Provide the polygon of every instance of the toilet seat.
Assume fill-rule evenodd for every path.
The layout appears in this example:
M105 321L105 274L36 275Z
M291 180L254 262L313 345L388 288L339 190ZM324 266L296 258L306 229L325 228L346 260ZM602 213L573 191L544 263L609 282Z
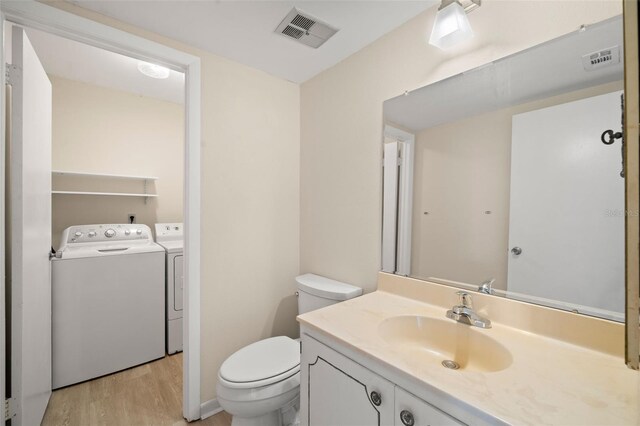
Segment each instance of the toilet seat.
M219 371L219 380L226 388L241 389L259 388L283 381L297 374L300 368L300 343L286 336L279 336L262 340L249 345L239 350L225 360Z
M227 382L223 380L219 380L217 386L217 396L219 400L231 401L237 403L243 403L267 400L291 394L295 396L299 393L300 377L300 373L298 372L279 382L274 383L265 386L241 388L233 387L228 386ZM290 396L285 398L291 399Z

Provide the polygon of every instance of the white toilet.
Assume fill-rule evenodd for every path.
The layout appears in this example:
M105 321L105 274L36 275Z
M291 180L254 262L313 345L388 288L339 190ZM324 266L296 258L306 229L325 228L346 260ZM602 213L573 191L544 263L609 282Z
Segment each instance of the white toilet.
M297 424L297 412L299 408L300 360L300 350L299 341L283 336L279 336L258 341L239 350L225 360L218 373L217 395L219 403L224 410L233 415L232 426L284 426ZM361 288L312 274L304 274L296 278L298 290L298 312L301 314L359 296L363 293Z

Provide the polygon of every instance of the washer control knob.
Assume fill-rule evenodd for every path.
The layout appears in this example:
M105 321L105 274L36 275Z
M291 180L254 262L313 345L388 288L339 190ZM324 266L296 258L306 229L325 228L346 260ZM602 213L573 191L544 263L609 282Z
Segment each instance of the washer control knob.
M137 229L136 231L137 235L141 235L142 233L142 229Z
M116 235L116 231L112 229L107 229L104 234L107 238L111 238L115 236Z
M88 234L89 237L94 237L96 236L96 232L94 231L90 231Z
M75 237L80 237L82 236L82 232L78 231L74 233Z
M372 391L370 395L372 403L377 406L380 406L382 402L381 394L375 391Z
M129 234L130 236L131 231L128 229L127 228L124 232L124 234L128 236Z
M403 425L408 426L414 426L415 424L415 419L413 415L410 411L406 410L402 410L400 414L400 418Z

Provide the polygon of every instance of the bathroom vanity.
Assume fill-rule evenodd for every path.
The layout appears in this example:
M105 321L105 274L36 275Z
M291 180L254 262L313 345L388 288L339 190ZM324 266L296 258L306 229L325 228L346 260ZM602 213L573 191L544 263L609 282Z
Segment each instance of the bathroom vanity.
M301 421L303 425L365 425L549 424L640 424L640 379L638 373L626 367L623 356L624 326L614 322L481 294L473 294L474 309L492 321L492 328L483 329L456 322L446 317L446 311L458 302L455 289L435 283L380 273L377 292L297 317L302 326L301 393Z
M380 371L380 367L376 363L363 360L359 363L339 352L349 352L334 344L335 350L315 339L306 333L303 338L304 354L302 362L306 369L305 374L308 392L305 403L307 424L330 425L384 424L389 425L410 425L424 423L444 425L458 425L462 423L424 400L417 397L394 383L394 375L390 373L380 375L373 371ZM357 355L351 354L355 359Z

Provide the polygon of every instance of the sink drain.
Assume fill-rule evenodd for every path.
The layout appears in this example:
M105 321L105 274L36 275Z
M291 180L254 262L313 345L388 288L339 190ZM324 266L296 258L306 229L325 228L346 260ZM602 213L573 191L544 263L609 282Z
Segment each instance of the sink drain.
M451 369L456 370L460 368L460 365L456 362L452 360L443 360L442 363L443 366L449 369Z

